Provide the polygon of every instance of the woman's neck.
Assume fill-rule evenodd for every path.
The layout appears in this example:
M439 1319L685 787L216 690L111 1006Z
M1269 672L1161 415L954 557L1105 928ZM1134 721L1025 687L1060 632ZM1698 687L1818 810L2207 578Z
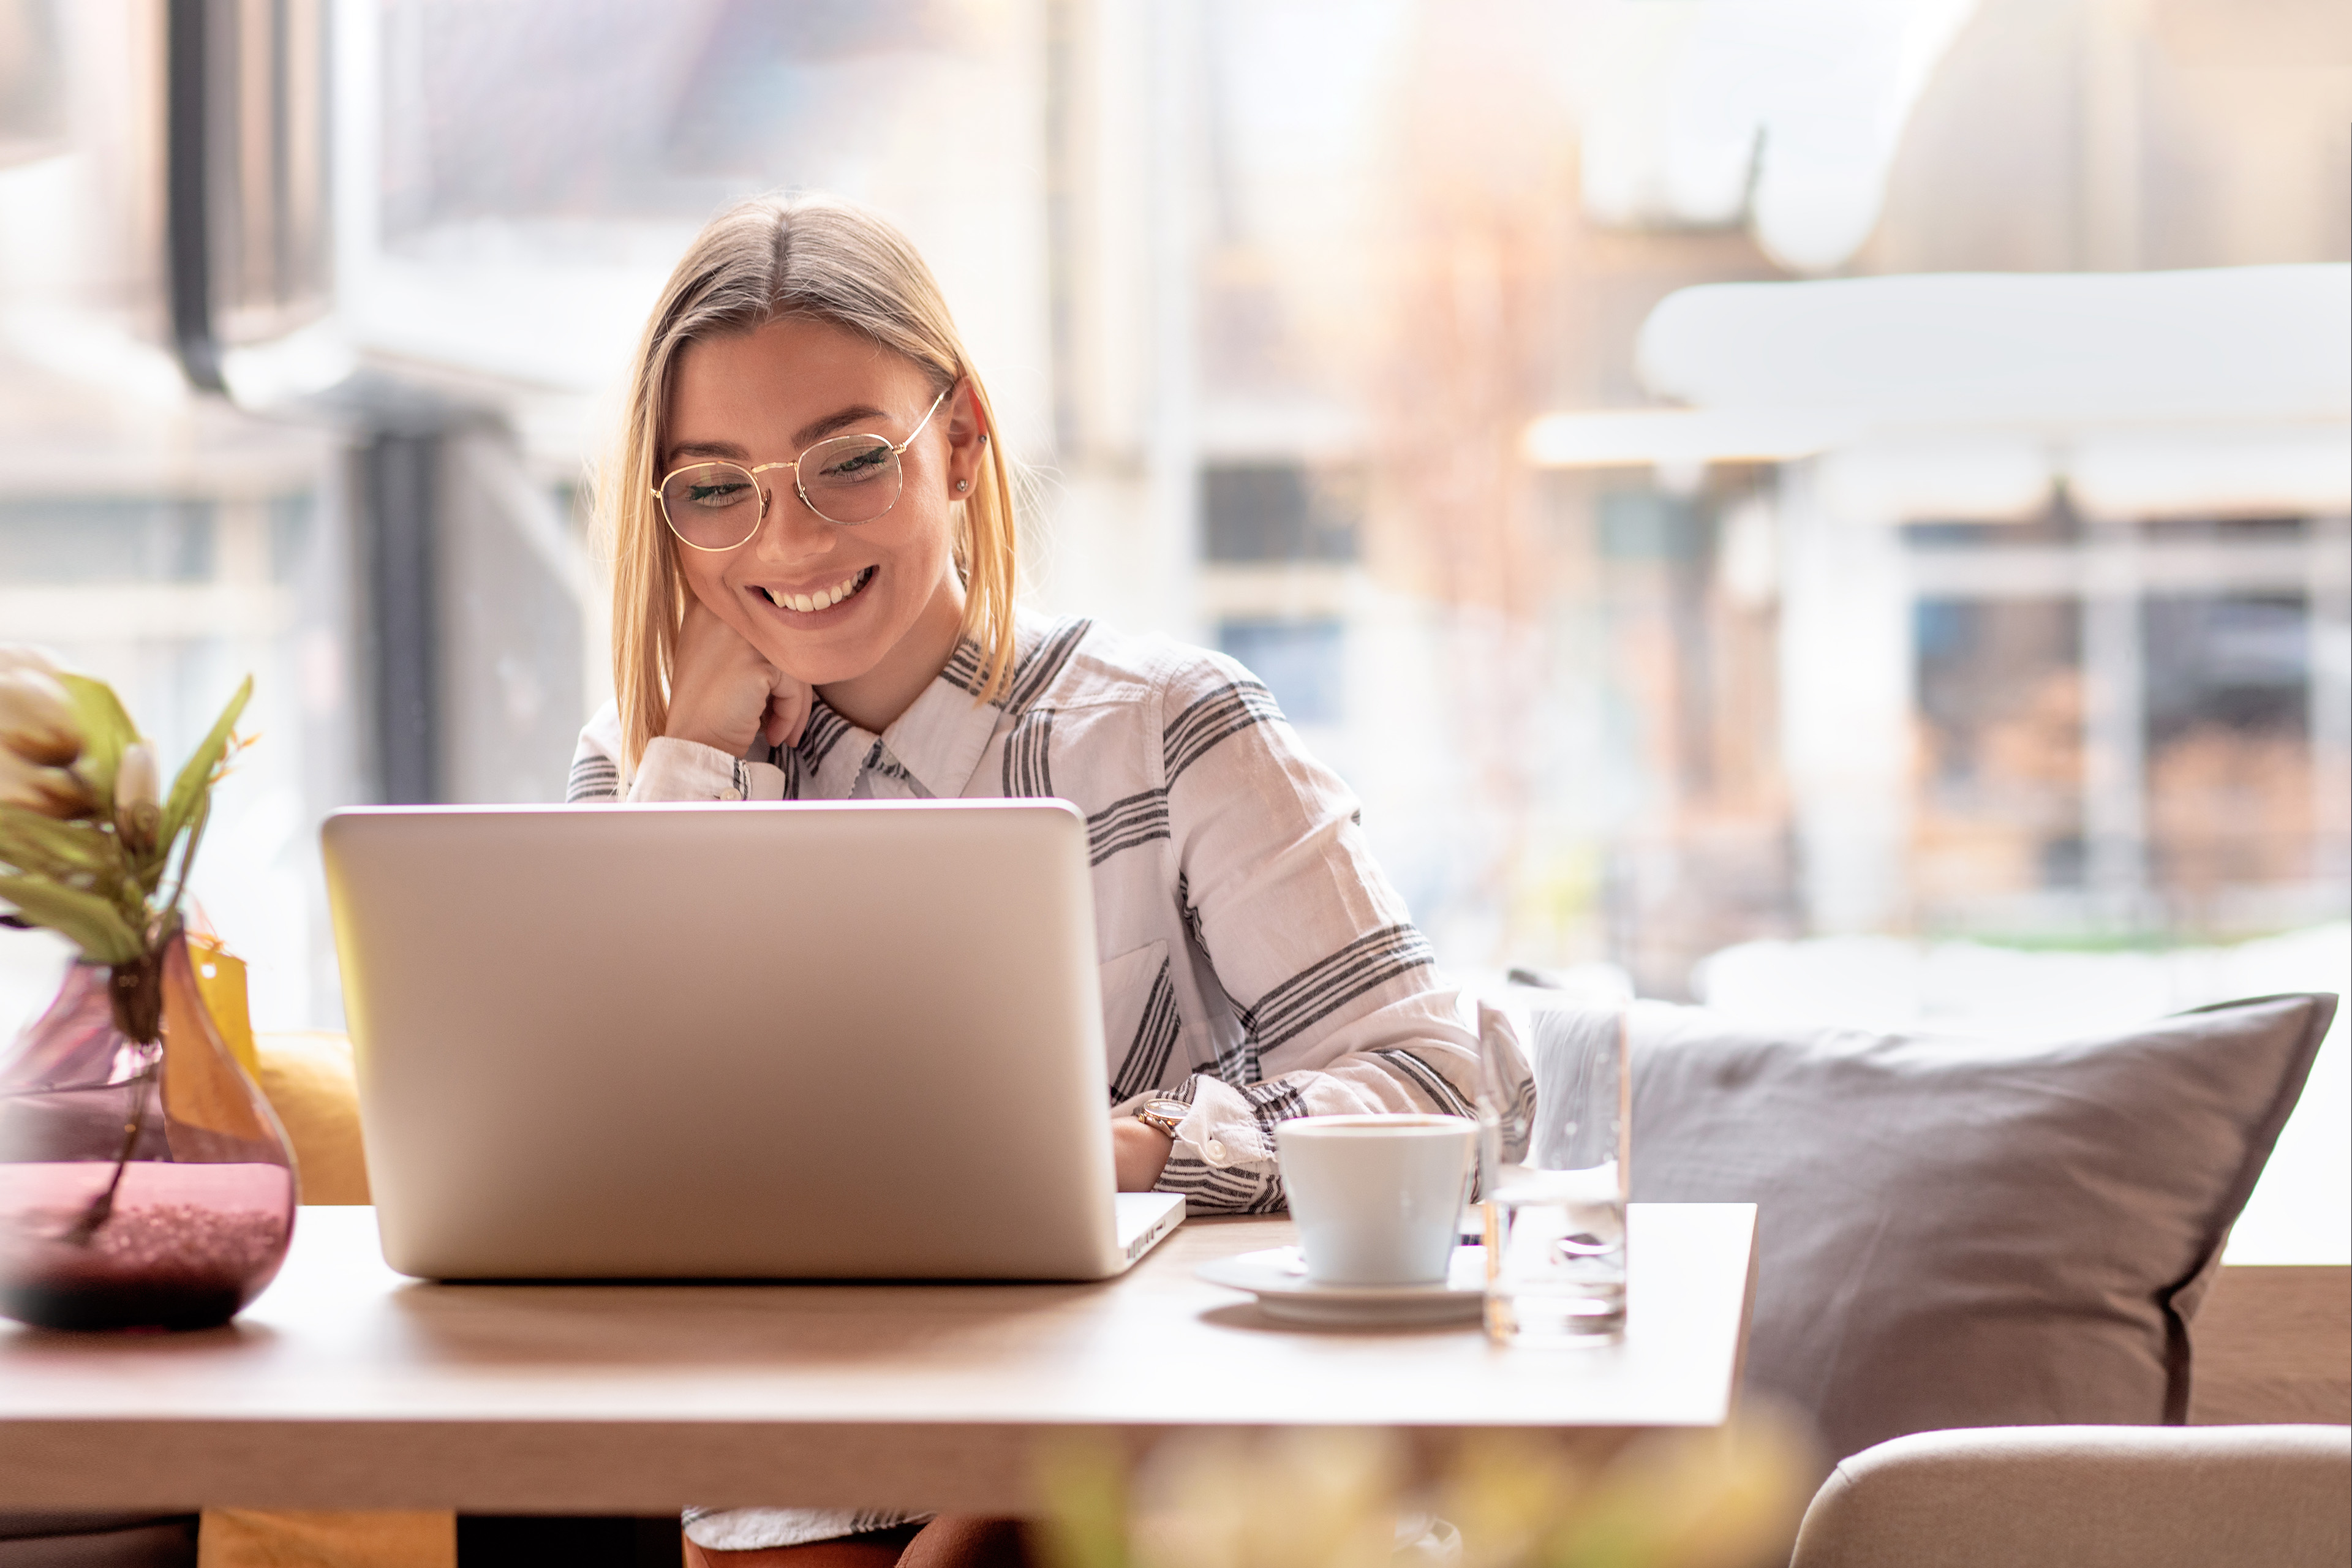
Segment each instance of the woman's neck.
M862 729L878 735L907 710L944 668L961 637L963 591L952 573L949 573L926 605L915 623L875 668L849 679L817 687L817 694L838 714Z

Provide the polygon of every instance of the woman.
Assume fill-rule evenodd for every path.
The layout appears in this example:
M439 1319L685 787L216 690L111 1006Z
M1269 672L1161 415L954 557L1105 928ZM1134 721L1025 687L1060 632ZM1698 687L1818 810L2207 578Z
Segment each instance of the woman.
M1430 951L1367 850L1350 794L1302 749L1264 686L1223 655L1015 611L1013 491L987 399L929 272L903 235L872 213L826 197L764 197L713 221L676 268L637 350L625 431L600 497L614 554L614 700L586 727L572 768L572 800L1063 796L1089 815L1116 1166L1121 1189L1182 1192L1195 1209L1264 1213L1283 1206L1271 1129L1307 1113L1471 1111L1477 1041L1434 976ZM689 1518L688 1540L712 1564L988 1562L1018 1547L1002 1522L751 1509Z

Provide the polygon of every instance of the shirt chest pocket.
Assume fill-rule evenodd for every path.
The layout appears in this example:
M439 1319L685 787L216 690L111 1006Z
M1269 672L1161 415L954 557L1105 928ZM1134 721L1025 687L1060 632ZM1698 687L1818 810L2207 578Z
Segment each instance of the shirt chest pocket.
M1181 1031L1166 943L1163 939L1102 962L1098 968L1110 1100L1114 1105L1161 1085Z

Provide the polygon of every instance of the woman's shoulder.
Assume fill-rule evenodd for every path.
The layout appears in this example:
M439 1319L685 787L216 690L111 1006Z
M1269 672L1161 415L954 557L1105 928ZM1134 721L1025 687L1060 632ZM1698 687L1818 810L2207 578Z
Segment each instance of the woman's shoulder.
M582 731L568 773L564 797L569 803L618 799L625 793L619 763L623 749L623 737L616 704L608 700L597 710Z
M623 749L623 735L616 702L609 698L593 714L582 730L575 752L575 759L592 754L617 760Z
M1034 700L1062 706L1076 702L1156 701L1171 717L1200 697L1258 684L1246 668L1229 656L1163 635L1129 633L1098 620L1075 616L1058 618L1024 614L1021 626L1022 665L1050 658L1056 663L1053 677ZM1022 671L1016 667L1014 692L1023 687Z

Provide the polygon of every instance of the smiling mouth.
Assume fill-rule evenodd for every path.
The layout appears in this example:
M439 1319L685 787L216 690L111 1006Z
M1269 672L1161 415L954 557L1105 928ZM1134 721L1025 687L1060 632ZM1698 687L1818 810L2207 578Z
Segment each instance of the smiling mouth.
M869 565L849 578L826 589L813 594L780 595L763 586L755 586L755 591L773 605L798 614L813 614L831 607L856 595L871 582L878 568Z

